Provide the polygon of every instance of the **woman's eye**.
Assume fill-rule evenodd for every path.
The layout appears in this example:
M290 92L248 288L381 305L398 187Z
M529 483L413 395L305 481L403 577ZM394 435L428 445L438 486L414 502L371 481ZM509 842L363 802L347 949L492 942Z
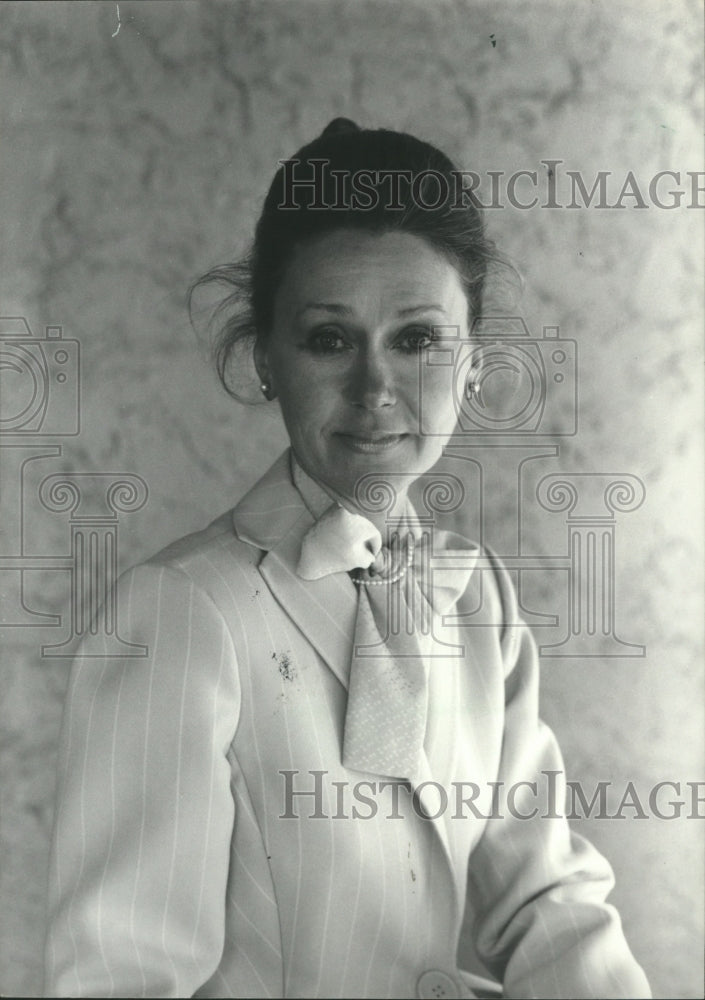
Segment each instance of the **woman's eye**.
M307 347L311 350L318 353L335 353L346 349L348 345L346 341L339 330L335 328L322 328L313 332L307 341Z
M409 353L415 353L428 347L437 339L432 330L426 327L413 327L406 329L402 332L397 340L397 345L400 349Z

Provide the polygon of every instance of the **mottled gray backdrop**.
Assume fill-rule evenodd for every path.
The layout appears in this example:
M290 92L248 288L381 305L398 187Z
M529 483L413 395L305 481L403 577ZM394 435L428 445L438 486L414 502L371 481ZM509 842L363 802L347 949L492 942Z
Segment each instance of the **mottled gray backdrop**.
M660 170L702 171L702 7L691 0L564 2L281 1L6 3L0 4L2 317L24 317L39 339L52 324L81 344L80 435L46 436L67 429L74 382L52 384L49 410L20 432L4 410L0 580L5 601L1 674L0 992L35 995L41 988L43 901L54 787L55 749L69 660L41 655L41 647L70 638L70 511L50 510L39 501L39 483L54 473L133 473L146 480L150 496L142 510L119 515L119 557L123 568L228 508L280 452L285 439L275 412L240 407L222 394L188 323L184 291L196 274L244 249L275 165L337 115L417 133L447 149L463 167L480 172L534 170L545 181L544 159L557 159L561 187L569 169L581 171L589 188L599 170L609 171L613 202L630 170L642 187ZM517 507L518 451L477 452L485 474L483 519L479 516L477 466L460 462L471 500L458 516L460 528L479 532L501 553L521 553L567 556L566 513L548 512L536 502L535 483L544 475L631 474L643 481L647 498L636 511L616 514L616 634L647 649L645 657L543 658L543 715L559 734L570 775L591 791L599 780L646 795L655 782L702 779L702 219L688 191L681 206L670 211L626 197L623 209L490 209L491 232L524 273L527 288L516 306L536 339L547 325L578 344L579 433L561 437L570 414L566 396L552 389L541 442L560 451L523 466L521 504ZM575 821L612 860L626 934L660 997L702 997L703 820L636 818L633 807L620 819ZM523 573L526 607L560 616L557 627L536 630L542 644L561 641L568 624L567 570ZM27 390L20 369L4 362L3 379L20 401ZM37 626L37 614L62 614L64 624ZM97 479L84 479L88 503L97 503ZM0 340L5 361L13 344Z

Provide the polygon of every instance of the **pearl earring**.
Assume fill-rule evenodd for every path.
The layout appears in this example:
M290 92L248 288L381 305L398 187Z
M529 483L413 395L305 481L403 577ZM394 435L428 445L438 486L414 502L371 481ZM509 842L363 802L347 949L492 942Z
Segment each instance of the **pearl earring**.
M470 399L474 396L479 395L480 389L480 383L475 379L470 379L467 383L465 391L466 398Z
M260 389L266 398L269 398L270 388L270 384L267 382L262 382L260 385Z

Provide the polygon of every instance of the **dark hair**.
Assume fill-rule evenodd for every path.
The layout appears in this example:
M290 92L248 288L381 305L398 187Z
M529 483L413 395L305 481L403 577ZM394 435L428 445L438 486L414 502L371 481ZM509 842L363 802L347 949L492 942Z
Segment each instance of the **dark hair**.
M244 260L215 267L191 285L189 305L197 288L213 283L225 285L230 291L214 311L213 319L221 324L214 345L215 364L224 387L236 398L243 398L233 389L229 375L236 349L243 344L251 347L258 338L266 338L271 328L275 295L297 246L340 229L359 229L379 233L399 230L420 237L440 252L456 267L464 288L471 318L481 315L484 285L490 263L505 263L486 236L481 208L471 191L463 188L463 175L439 149L411 135L384 129L362 129L349 119L337 118L314 140L300 149L290 160L282 161L268 192L257 226L252 250Z

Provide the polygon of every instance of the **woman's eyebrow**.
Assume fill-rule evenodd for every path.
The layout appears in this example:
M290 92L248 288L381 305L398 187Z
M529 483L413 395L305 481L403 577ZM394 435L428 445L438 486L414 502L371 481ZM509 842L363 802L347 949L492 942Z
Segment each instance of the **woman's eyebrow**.
M351 307L338 303L314 302L307 302L298 310L296 315L300 316L305 312L309 310L316 310L330 312L341 315L352 315L354 311Z
M430 303L426 304L423 304L399 310L397 314L399 316L405 316L419 312L432 311L437 311L446 315L446 310L439 303Z
M297 312L298 317L308 310L316 310L330 312L340 315L354 315L354 309L341 303L313 302L306 302ZM437 303L426 303L404 308L397 311L396 316L406 316L421 312L432 311L436 311L446 315L446 311L443 306Z

